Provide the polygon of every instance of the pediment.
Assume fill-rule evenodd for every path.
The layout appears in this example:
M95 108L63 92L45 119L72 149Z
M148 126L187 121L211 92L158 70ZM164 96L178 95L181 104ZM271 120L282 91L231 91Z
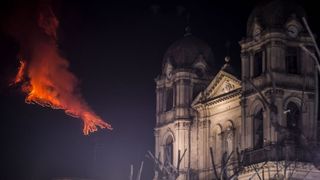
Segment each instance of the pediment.
M241 88L241 86L238 82L231 78L227 76L223 76L219 82L215 84L215 85L212 89L208 90L207 94L207 98L213 98L217 96L219 96L223 94L226 94L236 89Z
M224 71L220 71L211 82L207 88L197 96L192 104L196 104L202 100L206 99L208 100L213 99L217 97L219 97L230 94L230 92L234 92L233 91L241 88L241 81L231 74Z

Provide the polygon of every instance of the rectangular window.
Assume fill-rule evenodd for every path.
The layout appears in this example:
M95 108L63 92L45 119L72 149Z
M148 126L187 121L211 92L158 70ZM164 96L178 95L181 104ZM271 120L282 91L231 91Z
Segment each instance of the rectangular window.
M285 62L286 68L286 72L289 74L300 74L300 66L298 58L298 52L297 48L289 47L288 49L287 47L286 54Z
M170 111L172 109L173 105L173 88L168 88L166 91L166 110L164 111Z
M255 53L254 57L254 61L253 66L254 64L253 71L253 77L257 77L261 75L263 70L263 54L262 56L263 52L262 51L258 51L260 52Z

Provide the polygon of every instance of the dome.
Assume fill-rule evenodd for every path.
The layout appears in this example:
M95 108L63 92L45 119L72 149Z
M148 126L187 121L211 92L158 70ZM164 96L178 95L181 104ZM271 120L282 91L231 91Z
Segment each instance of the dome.
M173 43L167 50L164 56L163 63L164 66L166 62L170 61L174 68L191 68L192 66L197 60L199 56L202 56L208 65L212 64L213 60L213 54L208 44L192 35L188 35Z
M255 21L258 21L262 27L263 28L268 28L273 29L282 28L288 19L289 18L293 16L297 16L295 17L300 20L301 24L301 18L306 15L306 14L303 8L297 4L291 1L281 0L273 0L273 1L266 3L261 4L254 8L254 9L250 15L247 24L247 35L251 35L252 29Z

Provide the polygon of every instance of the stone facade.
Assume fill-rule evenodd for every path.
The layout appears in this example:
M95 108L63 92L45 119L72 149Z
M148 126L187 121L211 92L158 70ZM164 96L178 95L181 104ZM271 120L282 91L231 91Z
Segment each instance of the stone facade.
M301 21L304 11L299 6L292 4L286 4L281 1L273 1L254 9L248 20L247 35L239 43L241 47L241 77L237 77L229 63L228 56L224 66L216 73L212 72L213 53L207 44L188 33L185 37L171 45L165 55L162 72L156 80L157 108L155 134L155 154L165 165L167 161L176 166L178 153L187 151L181 162L179 179L228 179L232 178L245 179L281 179L285 178L300 179L320 179L320 172L315 166L312 160L312 153L308 152L304 147L314 145L318 142L317 100L318 94L316 86L318 82L314 60L299 47L301 43L314 53L314 46ZM209 148L212 148L212 156ZM211 157L214 161L214 167Z

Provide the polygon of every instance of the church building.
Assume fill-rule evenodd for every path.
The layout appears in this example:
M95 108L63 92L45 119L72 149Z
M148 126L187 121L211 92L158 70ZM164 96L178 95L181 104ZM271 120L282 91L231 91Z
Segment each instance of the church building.
M155 155L163 165L162 172L158 169L155 174L155 179L171 179L169 171L175 171L177 180L246 179L320 179L320 152L317 145L319 141L318 102L318 76L315 61L301 46L305 47L310 53L315 53L315 47L301 19L307 15L303 8L292 2L275 0L268 3L257 6L250 15L247 22L247 33L239 43L241 48L241 67L231 67L229 57L224 58L225 64L221 67L216 67L212 51L208 44L194 36L189 31L179 40L173 43L167 50L163 58L162 72L156 79L156 126L154 131L155 139ZM240 77L234 72L241 72ZM220 69L216 73L213 69Z

